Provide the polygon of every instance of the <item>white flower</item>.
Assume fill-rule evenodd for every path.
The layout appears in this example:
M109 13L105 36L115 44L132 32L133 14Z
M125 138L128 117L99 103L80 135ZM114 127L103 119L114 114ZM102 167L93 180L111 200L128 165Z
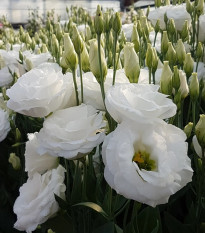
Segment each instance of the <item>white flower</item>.
M149 71L147 67L140 69L140 73L138 83L141 84L149 84ZM155 84L160 84L160 80L162 72L162 68L158 68L155 73ZM160 62L158 66L161 65Z
M9 84L11 84L13 80L13 78L10 72L9 71L8 67L3 67L5 68L0 69L0 87L9 86Z
M57 167L58 163L58 159L48 154L46 154L40 155L37 151L39 145L37 140L36 135L39 133L35 133L33 134L28 134L28 139L30 140L26 142L25 157L25 171L28 172L28 176L31 177L36 173L42 174L48 170L50 170Z
M202 151L201 146L200 146L196 136L195 134L192 140L192 144L193 142L194 149L197 155L201 158L202 158Z
M38 225L43 223L49 218L53 216L59 210L59 206L55 199L54 193L61 198L65 199L65 194L66 187L63 182L64 182L64 174L65 170L60 164L57 169L50 170L41 176L39 173L35 173L32 178L33 179L28 179L26 183L20 188L20 196L16 200L14 206L14 212L17 216L17 220L14 226L16 229L30 233L35 230Z
M7 135L10 130L10 126L8 113L5 111L1 109L0 110L0 142L4 140L5 139Z
M201 62L199 62L198 64L197 75L198 78L200 82L201 79L205 80L205 63ZM196 69L196 62L194 62L194 73Z
M186 75L184 71L180 70L179 71L180 85L179 90L183 99L188 95L189 91L189 87L188 87Z
M113 86L108 90L105 101L106 107L108 111L115 121L120 122L126 119L130 119L134 120L137 118L143 122L146 120L153 120L157 118L165 119L173 116L176 112L176 105L170 99L166 98L168 96L158 92L159 86L150 84L151 85L141 84L121 84L117 86Z
M189 27L191 22L191 17L187 11L186 10L186 4L182 4L184 5L179 5L173 6L167 9L167 15L168 19L173 19L175 23L176 30L181 31L183 27L183 25L186 19L188 21Z
M51 54L49 52L45 53L37 54L32 53L28 50L23 52L24 62L24 66L26 70L31 70L31 68L34 68L38 66L43 63L44 63L48 61L52 58ZM32 66L33 67L29 67L29 66L27 62L28 59L31 62Z
M101 111L99 114L93 107L89 105L81 104L81 105L57 111L47 118L44 123L42 128L37 136L39 143L39 148L38 150L39 154L49 153L50 155L57 156L61 156L70 159L81 157L89 152L103 141L105 133L101 132L101 128L105 126Z
M90 105L91 105L95 108L101 110L105 110L105 107L103 101L99 83L97 81L92 72L88 72L83 74L83 78L84 98L84 103ZM129 81L125 74L123 69L119 69L121 70L117 70L116 75L115 85L119 84L120 83L129 83ZM112 87L113 75L113 69L108 69L108 71L104 84L105 94L111 85ZM78 89L80 90L80 83ZM78 94L81 95L81 93Z
M132 32L133 28L133 23L129 23L131 24L123 24L121 29L124 33L127 40L130 41L131 39Z
M199 41L204 42L205 40L205 26L204 28L205 20L205 15L201 15L199 18Z
M72 105L71 102L73 86L72 78L67 75L63 75L61 71L56 71L56 65L51 63L44 63L41 67L33 69L22 76L18 80L11 88L7 90L7 94L10 98L7 103L8 108L20 113L30 116L35 117L43 117L56 110L64 108L70 105Z
M153 124L143 124L133 121L121 123L114 132L106 136L102 149L103 160L105 165L104 176L109 185L118 193L129 199L132 199L137 201L154 207L159 204L167 203L170 196L175 193L191 181L193 172L191 168L191 162L187 155L187 148L186 137L183 131L172 125L167 124L161 120L160 122Z

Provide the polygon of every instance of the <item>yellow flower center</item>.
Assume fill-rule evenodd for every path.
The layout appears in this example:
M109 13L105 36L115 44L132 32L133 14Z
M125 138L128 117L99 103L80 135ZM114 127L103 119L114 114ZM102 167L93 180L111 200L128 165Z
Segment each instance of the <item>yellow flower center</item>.
M150 154L145 151L141 152L142 151L139 151L135 153L132 160L133 161L137 164L140 169L143 169L149 171L155 170L156 166L156 162L154 160L150 159Z

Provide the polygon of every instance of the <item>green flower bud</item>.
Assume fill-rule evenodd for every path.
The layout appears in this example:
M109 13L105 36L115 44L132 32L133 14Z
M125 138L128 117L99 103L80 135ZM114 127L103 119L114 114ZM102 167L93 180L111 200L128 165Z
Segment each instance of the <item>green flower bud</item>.
M171 66L172 68L173 66L176 62L177 58L176 56L176 52L174 48L173 47L171 42L168 42L168 48L167 52L166 57L169 62L169 63Z
M24 59L23 54L21 50L19 50L19 59L21 61L21 63L23 63L23 59ZM1 67L0 68L3 68L5 65L2 67L2 62L1 62ZM2 60L1 60L2 61Z
M146 17L148 17L150 12L150 6L148 6L147 9L146 13Z
M137 83L138 81L139 76L140 72L139 59L134 49L134 44L129 42L127 42L124 47L124 67L125 73L129 80L133 83Z
M141 23L138 19L137 22L137 30L140 38L141 38L143 33L142 32L142 28Z
M161 5L161 0L155 0L155 7L159 8Z
M104 24L102 13L101 8L98 4L96 14L94 21L94 25L96 34L100 35L101 33L102 35Z
M164 65L162 71L160 82L160 89L161 93L168 95L171 95L172 93L172 72L169 66L169 62L168 61L164 61Z
M61 39L63 35L62 34L62 29L60 23L57 23L56 26L56 35L59 42L60 42Z
M174 34L176 34L176 30L175 23L173 19L170 19L169 22L168 27L169 33L173 35Z
M77 69L78 60L77 55L74 48L73 44L70 38L68 33L65 33L63 38L64 40L64 49L65 51L63 57L64 57L64 61L61 62L64 62L65 60L66 67L64 64L64 68L69 68L73 71Z
M195 132L199 145L203 148L205 148L205 116L203 113L202 115L201 113L200 118L198 122L195 127Z
M76 53L78 54L82 53L83 49L83 42L81 37L75 24L73 27L73 43Z
M32 38L32 41L30 45L31 48L34 52L36 45L36 43L34 38Z
M122 25L120 14L119 12L116 12L113 19L112 26L114 32L118 34L120 33Z
M191 75L193 71L194 66L194 62L191 56L191 53L187 53L185 56L184 64L183 68L187 76L188 79Z
M192 75L190 79L189 89L190 91L190 97L192 101L196 101L198 99L199 95L199 84L197 76L197 73L192 73Z
M146 16L143 16L140 18L141 26L142 27L144 32L145 32L146 36L149 37L149 29L148 25L147 18Z
M204 14L204 0L198 0L198 3L196 7L195 6L197 16L199 17L200 15Z
M166 26L167 26L168 20L169 20L166 13L164 15L164 21Z
M167 31L163 31L162 39L161 44L161 50L163 54L166 54L167 53L169 40L168 38Z
M194 8L190 1L191 0L186 0L186 9L189 14L193 14L192 13L194 10Z
M152 73L155 73L157 69L158 65L159 57L158 59L157 53L155 48L152 48L152 52L153 56L152 57Z
M86 72L90 71L89 57L87 49L85 43L83 43L83 50L81 54L82 68L83 71Z
M176 49L176 55L178 63L182 66L185 58L186 53L184 44L183 43L181 39L180 38L177 42Z
M90 41L90 48L89 55L90 69L92 73L93 73L97 80L99 84L100 82L100 68L98 56L98 44L96 39L94 39ZM100 44L100 52L101 60L102 70L103 78L104 80L107 74L107 64L105 58L104 50Z
M32 42L32 40L28 32L26 32L25 36L25 40L26 44L30 45Z
M27 71L31 71L29 70L33 69L33 65L31 61L31 60L26 58L25 63L26 63L26 67Z
M92 38L92 34L91 31L90 26L88 26L86 27L85 40L87 41L91 39Z
M174 87L176 91L177 89L177 92L180 86L180 82L179 71L177 66L174 66L174 72L172 78L172 83L173 89Z
M42 54L43 53L47 53L48 52L48 48L47 48L46 44L42 44L41 49Z
M189 122L184 128L184 132L186 135L188 139L191 135L193 127L193 123L191 122Z
M196 51L196 56L199 60L202 56L203 54L203 46L201 42L198 42L197 48Z
M148 46L146 53L146 65L150 70L152 67L153 53L152 48L150 43L147 44Z
M160 31L160 20L158 19L156 23L154 29L156 34L157 33Z
M131 37L131 41L134 45L134 48L137 54L139 52L140 44L139 39L139 35L138 34L136 25L133 25L133 28Z
M170 5L170 0L165 0L165 5Z
M8 159L9 162L12 166L14 170L19 170L21 167L20 157L19 159L18 155L17 157L15 153L10 153L9 160Z
M35 50L35 54L41 54L41 50L42 49L38 48Z
M37 32L36 31L34 36L36 44L40 44L40 40L39 36Z
M110 19L110 15L109 12L105 12L103 15L104 23L104 32L107 33L110 31L109 23Z
M179 92L177 92L174 97L174 103L176 104L177 108L178 111L181 107L181 93Z
M183 25L181 33L181 37L183 42L187 41L189 38L189 27L188 22L186 19Z
M56 233L50 229L48 229L47 233Z

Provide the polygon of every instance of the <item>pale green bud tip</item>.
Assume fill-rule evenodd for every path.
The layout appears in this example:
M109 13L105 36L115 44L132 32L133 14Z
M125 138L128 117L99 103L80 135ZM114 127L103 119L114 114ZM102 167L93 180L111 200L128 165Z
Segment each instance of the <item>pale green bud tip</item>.
M169 66L169 62L168 61L164 61L164 65L162 71L160 82L160 89L163 94L171 95L172 93L172 72Z
M173 86L176 90L178 90L180 86L180 82L179 71L177 66L174 66L174 73L172 78L172 82Z
M184 127L184 131L188 139L191 135L191 133L193 128L193 124L194 123L190 122Z
M197 46L196 55L199 60L202 56L203 54L203 46L201 42L199 42Z
M199 93L199 84L197 76L197 73L192 73L192 75L189 88L190 90L190 96L192 101L196 101L198 99Z
M150 43L148 43L148 46L146 54L146 64L149 69L153 68L152 67L152 63L153 53L152 48Z
M158 19L155 25L154 29L157 34L160 30L160 20Z
M104 27L104 23L102 13L101 8L98 4L96 14L94 21L95 30L98 35L100 35L103 31Z
M75 24L73 27L73 43L76 53L79 54L83 51L83 42L81 37Z
M202 15L204 12L204 0L198 0L198 3L196 7L196 12L198 16Z
M112 27L114 31L118 34L120 33L122 25L120 14L119 12L116 12L114 17Z
M203 113L202 115L201 113L200 118L198 122L195 127L195 133L198 141L201 147L205 148L205 116Z
M194 66L194 62L191 56L191 53L187 53L185 56L184 67L183 67L185 72L188 78L189 77L190 77L193 71Z
M21 167L21 163L19 158L18 155L17 157L15 153L11 153L9 157L9 162L12 166L14 170L19 170Z
M50 229L48 229L47 233L56 233Z

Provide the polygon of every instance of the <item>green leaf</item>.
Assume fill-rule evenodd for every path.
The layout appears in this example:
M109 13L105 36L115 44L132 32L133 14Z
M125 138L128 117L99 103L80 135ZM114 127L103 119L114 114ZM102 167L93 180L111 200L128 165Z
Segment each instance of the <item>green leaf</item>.
M118 233L123 233L123 231L116 223L115 225L115 232Z
M99 213L104 217L107 219L108 219L108 215L107 214L102 208L102 207L95 203L91 202L83 202L73 205L74 207L77 206L84 206L90 208Z
M58 203L60 208L66 210L67 210L68 206L68 203L64 200L55 194L54 193L55 199Z

